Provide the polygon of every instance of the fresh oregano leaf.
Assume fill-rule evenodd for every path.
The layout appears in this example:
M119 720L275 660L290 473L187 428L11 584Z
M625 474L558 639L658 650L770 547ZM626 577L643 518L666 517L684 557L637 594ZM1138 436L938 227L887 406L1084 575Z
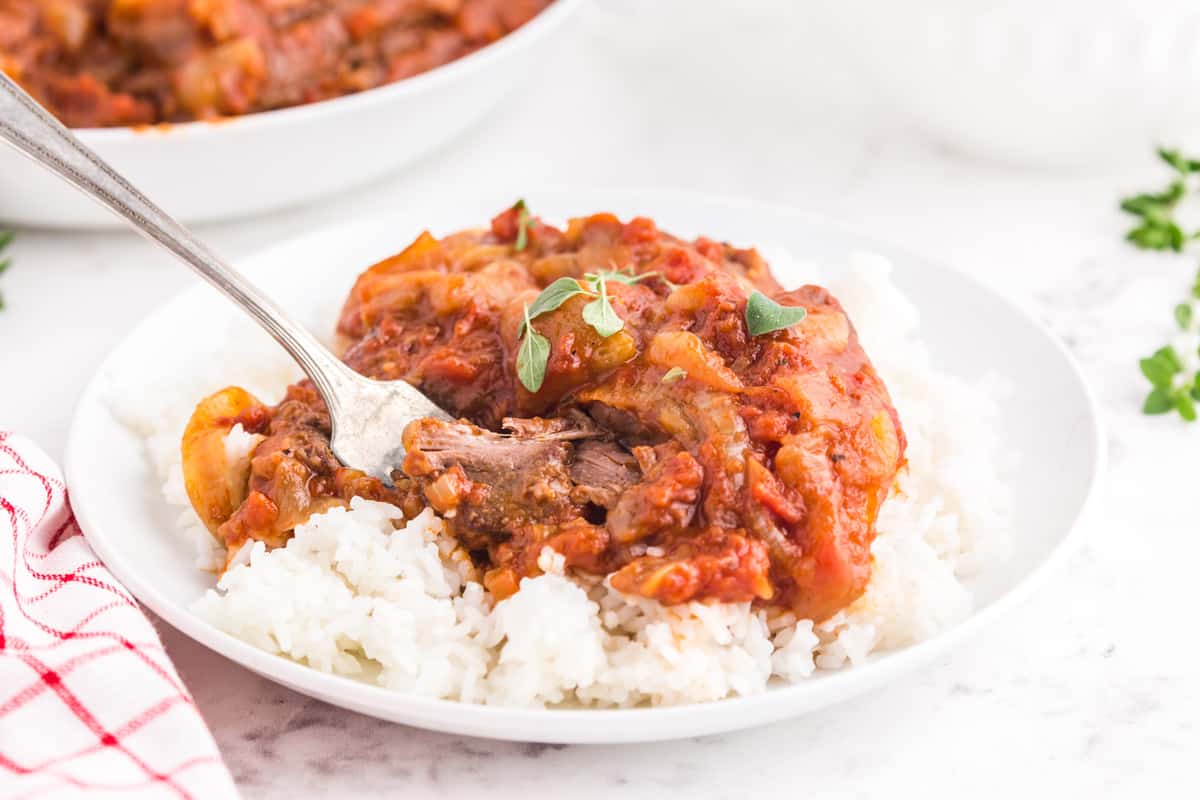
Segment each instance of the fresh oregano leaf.
M1189 303L1180 303L1175 307L1174 314L1175 319L1181 330L1187 330L1192 324L1194 314L1192 305Z
M528 230L532 220L525 202L523 199L519 199L514 206L518 213L517 226L517 234L514 246L515 252L521 252L525 250L528 244Z
M1159 156L1163 161L1176 170L1183 176L1200 171L1200 161L1184 157L1178 150L1162 148L1158 148L1157 152Z
M598 278L597 282L599 297L585 305L582 312L582 316L585 322L592 326L601 337L608 338L624 328L624 321L617 315L608 298L605 278Z
M543 289L528 309L528 319L534 319L543 314L556 309L574 295L587 293L574 278L564 277L558 279Z
M780 305L759 291L754 291L748 299L745 314L745 319L750 335L756 336L787 328L804 320L807 315L806 309L802 307L792 307Z
M1143 405L1143 413L1149 415L1154 415L1166 413L1174 408L1174 403L1169 392L1161 388L1154 388L1146 398Z
M1186 388L1177 393L1174 397L1174 406L1184 420L1190 422L1197 420L1197 412L1194 399Z
M518 352L516 362L518 377L523 386L528 390L535 393L540 390L544 382L550 351L550 342L533 328L530 319L530 308L525 306L524 332Z
M1143 374L1155 388L1169 389L1175 375L1182 371L1182 363L1172 347L1168 346L1160 349L1151 356L1140 360L1139 365Z

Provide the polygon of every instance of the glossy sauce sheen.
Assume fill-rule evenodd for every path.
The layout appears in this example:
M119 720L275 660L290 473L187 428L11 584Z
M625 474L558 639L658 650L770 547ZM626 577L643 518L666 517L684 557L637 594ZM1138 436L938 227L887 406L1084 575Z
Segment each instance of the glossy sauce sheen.
M308 103L380 86L426 71L466 55L516 29L549 5L550 0L0 0L0 67L70 127L108 127L219 118Z
M702 238L689 243L660 232L649 218L622 222L608 213L572 220L564 231L534 220L524 250L516 251L517 212L510 209L493 220L490 229L457 233L439 240L428 234L361 275L343 309L338 328L349 365L373 378L410 380L461 422L417 421L403 432L407 455L393 490L337 463L328 447L328 417L311 387L300 383L278 407L253 403L215 418L214 430L226 430L235 421L267 436L253 453L248 476L230 477L232 497L211 502L210 527L233 550L248 538L280 544L298 520L358 493L395 503L411 516L428 504L447 518L448 530L483 570L486 586L500 598L518 590L521 577L538 574L537 557L547 545L563 554L569 568L609 576L616 588L672 604L692 600L747 601L787 608L804 617L825 619L860 596L870 576L874 521L904 460L905 439L894 409L839 303L819 286L783 292L758 254ZM606 270L649 276L635 284L606 282L612 305L625 327L604 338L582 319L582 307L594 298L578 294L532 322L551 345L544 384L535 394L519 383L515 366L524 307L555 279ZM784 305L806 307L808 318L789 329L750 337L744 319L747 297L757 288ZM663 381L672 368L685 377Z

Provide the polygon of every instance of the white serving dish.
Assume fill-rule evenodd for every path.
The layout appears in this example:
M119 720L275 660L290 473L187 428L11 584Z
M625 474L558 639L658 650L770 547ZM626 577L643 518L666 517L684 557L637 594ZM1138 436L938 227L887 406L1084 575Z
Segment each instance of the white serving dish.
M555 32L582 0L558 0L518 30L479 51L431 71L386 86L322 102L212 122L198 122L145 128L76 129L77 136L171 214L187 224L232 219L300 204L378 178L435 150L481 119L529 74ZM8 148L0 146L0 221L13 225L60 228L117 228L125 224L43 169Z
M837 40L839 53L857 67L870 89L868 100L904 118L948 148L1002 162L1029 166L1078 168L1146 162L1155 143L1188 148L1200 134L1200 105L1194 101L1200 86L1200 7L1186 0L1007 0L928 0L902 4L849 0L821 7L816 18L830 40Z
M73 507L88 541L111 570L144 605L190 637L267 678L324 701L392 721L453 733L521 741L607 743L659 740L736 730L810 712L881 686L936 659L1030 594L1080 539L1079 520L1094 497L1106 454L1097 409L1082 375L1063 347L1034 319L1002 297L960 273L859 234L790 210L666 194L594 191L565 194L532 191L526 198L545 218L559 219L601 210L653 216L665 230L684 236L706 234L739 243L776 245L832 271L843 267L850 252L867 249L893 259L895 281L921 311L923 336L938 367L968 380L995 373L1017 390L1002 406L1002 426L1019 467L1014 474L1013 556L967 582L978 602L972 616L934 639L870 658L866 664L751 696L704 704L621 710L530 710L474 705L411 696L316 670L262 651L213 627L189 609L214 583L214 576L195 569L192 545L173 530L174 514L166 505L140 439L113 418L107 399L112 377L120 372L123 385L151 386L174 374L203 369L214 319L240 313L205 285L176 297L137 326L104 363L80 399L69 437L65 466ZM383 217L316 233L275 247L239 264L246 274L319 335L329 334L342 298L361 268L402 248L425 227L439 234L477 225L512 199L474 195L425 201L419 213L398 209Z

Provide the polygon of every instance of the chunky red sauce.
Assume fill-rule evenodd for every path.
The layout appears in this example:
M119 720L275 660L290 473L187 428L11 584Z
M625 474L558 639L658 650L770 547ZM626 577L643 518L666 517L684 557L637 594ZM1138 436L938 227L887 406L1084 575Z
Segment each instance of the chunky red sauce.
M0 67L70 127L106 127L217 118L298 105L362 91L418 74L463 56L515 30L545 8L552 0L0 0Z
M500 598L518 590L521 577L538 574L537 557L547 545L562 553L569 568L611 577L614 587L672 604L692 600L749 601L788 608L802 616L823 619L859 597L869 579L875 519L903 460L905 438L887 392L837 301L819 286L783 292L758 253L703 238L688 243L662 232L647 218L622 222L608 213L572 220L564 230L533 220L523 249L517 250L518 212L506 211L490 227L436 238L428 234L361 275L343 309L338 327L346 363L370 377L408 380L462 421L420 420L402 432L407 454L393 490L337 462L329 448L329 416L310 385L302 382L271 408L232 388L202 402L189 429L194 450L211 429L223 433L236 421L265 436L246 467L229 466L223 483L192 468L188 484L227 487L218 493L192 492L193 503L231 550L250 538L279 545L305 516L360 494L394 503L411 515L430 504L447 519L447 528L484 571L486 586ZM623 329L603 337L581 312L593 298L579 293L532 322L550 346L544 381L536 393L523 386L516 369L524 308L551 282L606 270L644 277L636 282L607 281L606 288ZM807 308L808 318L791 327L752 337L745 319L747 299L756 288L784 305Z

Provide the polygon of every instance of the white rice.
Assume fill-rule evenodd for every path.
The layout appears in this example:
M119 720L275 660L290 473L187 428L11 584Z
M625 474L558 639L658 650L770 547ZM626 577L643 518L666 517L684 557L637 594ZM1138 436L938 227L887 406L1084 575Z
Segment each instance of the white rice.
M770 682L799 682L818 672L864 663L871 654L932 637L971 613L972 597L961 581L1006 555L1010 496L1002 478L996 384L971 385L936 370L918 336L919 313L889 279L891 266L879 256L859 255L836 277L824 282L846 307L870 356L887 383L907 435L909 465L879 516L871 584L857 603L817 626L786 613L758 611L745 604L663 606L653 601L621 595L596 578L564 575L561 556L547 548L540 562L545 574L523 580L518 594L494 604L459 551L441 535L442 523L429 509L398 530L395 507L360 499L309 519L285 547L270 552L256 542L195 606L196 613L246 642L326 671L367 680L398 691L470 702L522 706L560 705L617 706L695 702L763 692ZM112 405L120 418L144 436L169 503L180 508L180 527L198 543L198 567L214 568L223 556L186 502L179 462L179 436L197 398L224 385L241 382L261 397L275 397L295 374L283 353L260 348L245 353L245 338L230 334L229 345L198 372L195 384L122 391L118 379ZM236 428L226 441L231 454L246 452L257 440ZM787 258L766 253L778 267ZM806 279L821 280L811 268Z

